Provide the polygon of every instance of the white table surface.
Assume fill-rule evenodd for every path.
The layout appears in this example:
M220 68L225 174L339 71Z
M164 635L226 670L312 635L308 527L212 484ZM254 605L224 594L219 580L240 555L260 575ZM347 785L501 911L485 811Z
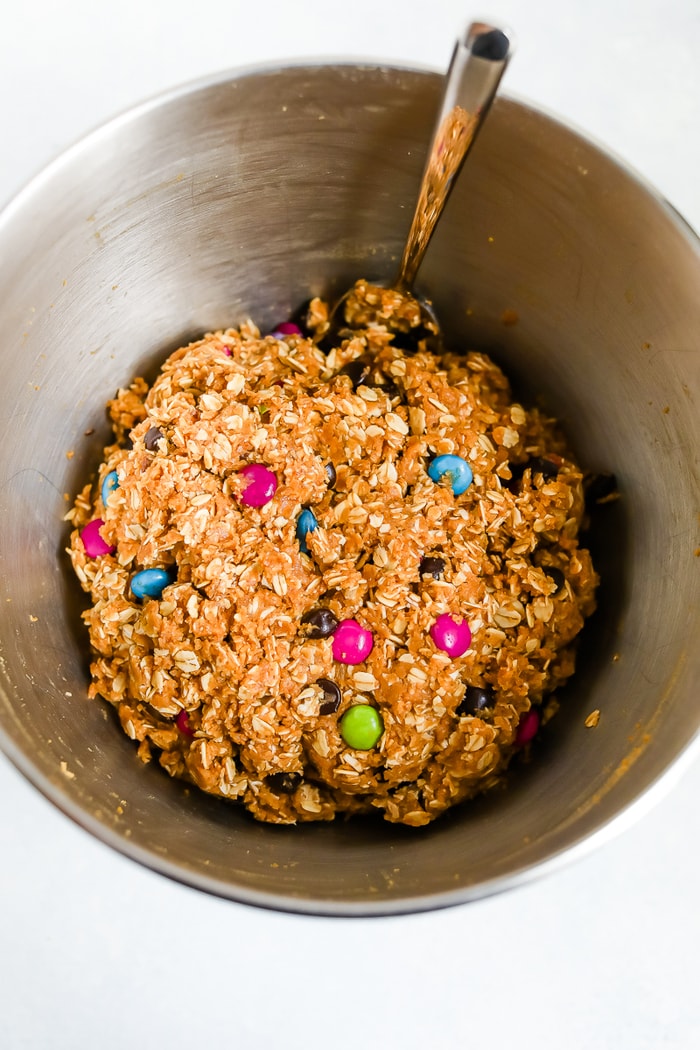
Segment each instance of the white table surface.
M120 1050L127 1047L230 1047L245 1050L378 1047L417 1050L477 1047L549 1050L651 1050L700 1047L700 848L697 813L700 796L700 762L696 759L672 785L664 799L629 831L557 874L504 896L444 912L377 921L314 919L260 911L206 897L142 869L98 843L52 808L0 756L0 1046L5 1050ZM371 58L445 68L454 37L468 19L485 11L450 0L320 0L280 3L269 0L127 0L106 4L76 0L10 0L0 24L0 200L5 200L64 146L119 110L166 87L225 68L305 57ZM654 183L696 228L700 228L700 0L498 0L488 13L515 28L520 46L504 88L549 108L615 150Z

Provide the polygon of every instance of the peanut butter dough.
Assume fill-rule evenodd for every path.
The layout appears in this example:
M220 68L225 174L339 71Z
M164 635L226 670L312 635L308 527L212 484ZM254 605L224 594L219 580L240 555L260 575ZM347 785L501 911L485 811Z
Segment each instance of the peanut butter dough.
M360 284L358 314L367 326L324 354L315 341L326 325L326 306L312 302L306 331L262 336L253 323L207 335L170 355L150 390L140 378L108 404L115 434L97 478L84 486L71 512L70 557L91 605L84 614L93 651L91 694L114 704L125 732L139 744L139 754L208 792L240 801L260 820L282 823L333 819L335 815L377 811L390 821L423 826L454 804L499 783L513 753L536 731L549 697L574 671L574 640L594 605L595 572L577 537L583 514L582 475L549 417L513 401L504 373L483 353L434 355L420 337L419 318L404 309L401 324L392 327L392 293ZM349 746L340 731L343 715L360 704L376 708L381 735L370 748ZM368 657L355 664L334 659L333 626L351 619L372 635ZM443 613L468 626L472 642L461 657L439 648L430 631ZM461 456L474 475L468 490L455 496L448 474L436 482L428 474L429 463L444 455ZM275 495L259 507L246 503L247 466L258 464L275 476ZM161 595L137 597L131 589L136 574L150 568L167 570ZM89 556L81 530L97 518L106 553ZM298 536L298 520L309 509L318 526Z

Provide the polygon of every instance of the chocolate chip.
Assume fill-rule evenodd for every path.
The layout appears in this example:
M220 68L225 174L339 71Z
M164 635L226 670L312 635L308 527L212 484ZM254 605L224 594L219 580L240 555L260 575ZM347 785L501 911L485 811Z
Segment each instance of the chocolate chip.
M158 442L164 438L162 431L156 427L151 427L146 433L144 439L145 448L149 451L156 451L158 446Z
M294 772L279 772L269 775L265 778L266 784L276 792L287 793L294 791L302 780L301 774Z
M426 556L421 561L419 569L421 576L432 575L437 581L445 570L446 562L442 557L436 556Z
M354 390L365 381L370 371L370 363L361 358L350 361L350 362L340 369L338 375L348 376L350 379Z
M332 325L324 336L319 339L315 340L315 345L323 354L327 355L338 346L342 338L342 332L337 332Z
M603 473L599 474L587 475L584 479L583 484L586 504L589 508L596 504L603 504L614 500L619 496L616 477L614 473Z
M525 462L521 463L508 463L511 474L511 479L500 478L502 486L512 493L516 494L519 490L525 468L527 464Z
M541 457L534 457L527 462L526 466L530 467L533 480L536 474L541 474L545 480L558 476L559 470L559 466L549 458Z
M379 390L391 399L401 395L401 391L392 377L381 374L378 379L369 378L366 385L373 387Z
M401 350L405 355L410 356L425 348L435 336L426 325L420 324L411 328L406 332L395 330L392 333L392 345Z
M385 395L391 399L402 396L402 392L400 388L391 376L383 376L381 382L378 387Z
M503 479L503 485L511 491L516 491L522 479L524 473L526 469L530 469L533 482L536 474L541 474L545 480L558 475L559 469L556 463L549 459L544 457L535 457L523 462L510 463L509 466L512 477L508 480Z
M554 593L557 594L562 588L566 582L566 578L563 572L559 568L550 566L542 566L542 571L549 577L550 577L555 584L557 589Z
M336 482L336 471L333 464L329 462L330 463L325 464L325 470L327 475L328 483L329 487L333 487Z
M467 685L464 696L457 710L458 716L476 714L486 709L494 706L494 699L492 691L487 687L482 687Z
M301 623L305 625L309 625L308 636L313 639L325 638L333 634L337 629L339 622L332 612L328 609L324 607L317 607L304 614L301 619Z
M332 714L339 709L341 698L341 692L336 683L329 679L325 678L319 678L316 684L322 688L325 700L321 704L319 710L319 715L327 715Z

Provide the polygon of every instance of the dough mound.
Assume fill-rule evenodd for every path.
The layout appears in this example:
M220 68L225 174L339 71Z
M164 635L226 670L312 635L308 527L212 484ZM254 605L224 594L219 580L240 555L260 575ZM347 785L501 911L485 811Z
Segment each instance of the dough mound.
M144 762L155 756L167 771L211 793L241 802L260 820L282 823L333 819L335 815L377 811L390 821L422 826L453 805L499 783L511 757L557 705L550 696L574 670L573 642L594 605L596 574L577 538L583 515L582 475L550 419L513 401L504 373L483 353L435 355L417 316L385 291L360 283L354 319L368 327L345 334L327 354L317 344L328 322L324 303L312 302L306 332L262 336L253 323L207 335L170 355L151 388L140 378L108 404L115 435L95 480L84 487L69 515L74 527L69 551L76 574L92 602L84 614L93 650L91 695L111 702ZM373 635L373 650L361 663L347 664L333 658L333 634L317 638L318 608L325 622L355 620ZM350 747L340 732L343 713L361 703L376 707L384 730L373 747ZM468 624L472 640L466 653L455 657L437 646L430 630L443 613ZM276 475L276 493L261 507L246 504L243 467L259 463ZM427 470L441 455L458 455L470 466L474 480L465 492L454 495L448 474L435 482ZM169 570L161 596L136 598L130 587L135 574L151 567ZM89 557L81 531L96 518L108 552ZM299 539L296 522L308 507L319 525ZM117 487L103 493L104 479L115 470Z

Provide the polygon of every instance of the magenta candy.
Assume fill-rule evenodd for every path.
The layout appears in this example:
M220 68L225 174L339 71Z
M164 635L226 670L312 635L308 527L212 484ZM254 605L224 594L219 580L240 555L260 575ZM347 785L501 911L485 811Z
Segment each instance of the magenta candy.
M270 334L276 338L288 335L303 335L301 328L293 322L281 322L275 326Z
M339 662L347 664L357 664L363 662L369 655L373 648L373 639L372 634L368 629L364 628L354 619L348 619L340 622L332 637L332 650L334 659Z
M536 710L532 709L523 715L518 727L515 740L516 746L523 746L530 742L536 735L540 725L540 716Z
M277 487L277 479L275 474L262 464L251 464L241 469L240 474L250 482L242 492L240 498L243 504L253 507L260 507L266 504L274 497Z
M468 650L471 643L471 631L465 620L459 623L448 614L440 614L429 631L436 646L444 651L450 656L454 658L461 656Z
M189 719L187 711L183 709L179 713L176 718L176 725L179 731L185 735L190 737L194 737L194 732L189 723Z
M89 557L94 558L107 554L113 554L116 548L107 544L102 537L99 530L105 524L101 518L91 520L81 531L80 536L86 552Z

